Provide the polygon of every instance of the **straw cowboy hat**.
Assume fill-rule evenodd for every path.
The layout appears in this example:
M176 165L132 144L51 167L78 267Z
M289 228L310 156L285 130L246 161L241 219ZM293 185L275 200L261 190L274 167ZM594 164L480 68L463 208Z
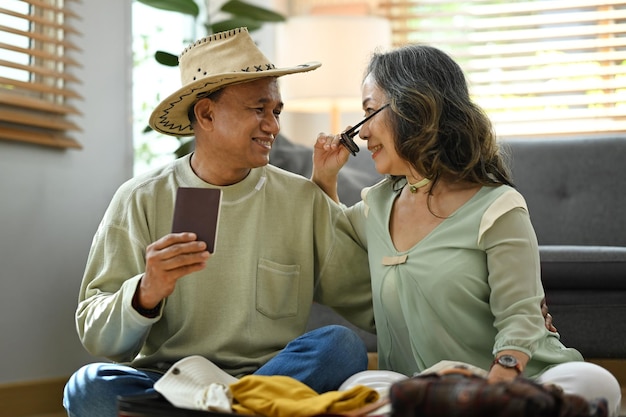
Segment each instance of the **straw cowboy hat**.
M314 70L322 64L318 62L311 62L292 67L277 68L260 51L244 27L214 34L199 40L185 49L178 58L183 87L162 101L154 110L149 120L149 125L160 133L177 136L190 136L194 134L188 116L189 107L200 97L228 85L250 81L265 77L275 77Z

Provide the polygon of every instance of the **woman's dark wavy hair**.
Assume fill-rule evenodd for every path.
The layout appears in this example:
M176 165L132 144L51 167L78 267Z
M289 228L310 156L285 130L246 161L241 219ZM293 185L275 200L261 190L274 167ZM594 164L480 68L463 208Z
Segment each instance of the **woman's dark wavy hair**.
M434 186L442 176L484 185L494 185L505 184L513 186L509 172L500 153L491 122L482 109L471 100L466 80L461 68L449 55L434 47L418 44L413 44L398 48L390 52L374 54L366 71L386 94L390 102L391 125L394 132L396 150L401 157L408 161L419 174L430 179ZM392 176L395 185L405 178Z

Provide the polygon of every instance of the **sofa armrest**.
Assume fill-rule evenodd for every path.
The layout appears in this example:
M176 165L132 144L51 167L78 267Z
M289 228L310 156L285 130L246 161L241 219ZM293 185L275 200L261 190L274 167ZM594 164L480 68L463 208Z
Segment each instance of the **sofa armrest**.
M609 289L626 290L626 247L608 246L543 245L539 245L543 284L546 289Z

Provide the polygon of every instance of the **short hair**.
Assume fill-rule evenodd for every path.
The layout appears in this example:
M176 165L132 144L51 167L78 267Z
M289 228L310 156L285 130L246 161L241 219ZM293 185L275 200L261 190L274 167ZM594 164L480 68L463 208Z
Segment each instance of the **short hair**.
M225 89L221 88L210 92L203 92L198 94L195 101L193 103L189 108L187 114L192 130L197 120L195 114L195 106L200 99L208 98L213 101L218 101L222 94Z

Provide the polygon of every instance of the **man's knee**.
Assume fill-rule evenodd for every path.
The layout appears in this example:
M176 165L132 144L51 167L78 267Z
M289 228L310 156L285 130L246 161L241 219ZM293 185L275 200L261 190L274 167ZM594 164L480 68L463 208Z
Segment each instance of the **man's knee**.
M320 345L326 349L322 352L323 361L336 361L338 366L349 366L355 369L362 370L367 369L368 362L367 349L362 339L352 330L344 326L338 325L329 325L318 329L320 332L319 337L326 342Z
M104 364L98 363L94 363L85 365L76 371L70 378L66 384L64 390L64 406L67 402L71 402L76 397L84 396L87 390L92 389L90 388L99 382L100 378L97 376L100 374L100 370Z
M63 405L71 417L84 415L86 411L84 405L92 403L92 398L102 398L98 393L99 389L97 387L103 383L103 379L99 377L101 370L106 364L98 363L85 365L75 372L69 379L64 388Z
M78 417L87 416L91 417L102 416L116 416L117 400L118 395L133 395L151 390L155 381L146 373L127 366L108 363L94 363L83 366L72 375L66 384L64 391L63 404L70 417Z
M349 346L356 350L362 350L366 355L367 351L364 341L358 336L358 334L347 327L340 325L328 325L317 329L322 333L322 337L335 341L342 346Z

